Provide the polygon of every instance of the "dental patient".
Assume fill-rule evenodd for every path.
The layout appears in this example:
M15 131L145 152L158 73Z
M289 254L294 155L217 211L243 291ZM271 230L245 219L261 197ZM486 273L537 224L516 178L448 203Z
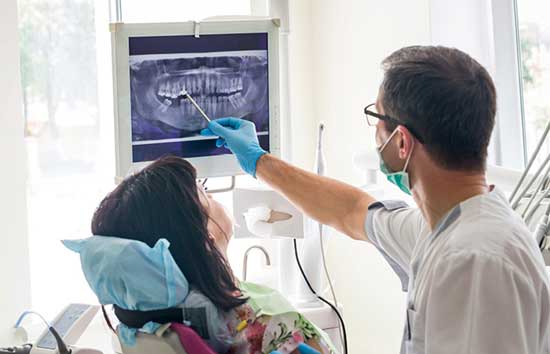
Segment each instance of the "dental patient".
M183 308L183 324L197 333L213 352L232 354L270 353L276 351L283 353L299 353L297 346L305 343L323 354L336 353L327 336L292 308L280 294L273 290L256 284L240 282L234 276L227 260L226 251L233 233L233 222L222 206L197 183L195 169L188 161L174 157L163 157L126 179L102 200L92 219L92 237L82 240L63 241L66 246L80 254L84 273L88 282L103 305L112 304L123 310L135 310L146 311L177 307ZM134 344L136 330L126 324L118 327L125 330L120 337L128 345ZM163 323L146 323L139 330L150 333L157 331Z

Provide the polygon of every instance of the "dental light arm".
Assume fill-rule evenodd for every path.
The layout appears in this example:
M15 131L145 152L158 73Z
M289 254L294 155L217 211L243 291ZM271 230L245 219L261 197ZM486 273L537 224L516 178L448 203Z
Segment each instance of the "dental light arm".
M523 182L527 176L533 164L536 159L547 136L550 131L550 121L549 121L543 134L534 152L529 161L527 166L520 179L509 199L510 203L513 201ZM517 200L521 199L522 195L520 195ZM542 165L545 165L548 160L548 156L546 162Z
M544 186L548 184L547 179L550 173L550 163L546 166L546 171L540 176L543 176L539 180L536 188L532 194L531 194L530 198L521 215L526 220L524 221L529 222L528 214L531 215L539 207L540 203L548 191L544 189ZM533 202L537 199L539 199L538 202L533 205Z
M522 174L509 199L513 208L520 213L520 214L528 226L536 215L540 215L540 219L534 228L534 236L543 254L546 264L550 266L550 226L549 222L550 210L550 204L546 205L541 214L540 209L543 205L543 201L547 201L550 194L550 153L545 157L542 163L533 175L530 175L530 171L539 155L542 147L546 141L550 130L550 121L549 121L543 134L537 145L535 150L531 157L525 170Z
M539 177L542 172L544 168L550 161L550 155L548 155L543 163L539 167L531 179L527 181L525 181L530 168L530 166L525 170L518 184L514 190L519 190L523 182L526 182L526 186L525 186L520 194L514 199L511 198L510 201L512 203L512 207L515 209L517 208L520 202L527 194L529 190ZM532 157L531 161L535 160Z

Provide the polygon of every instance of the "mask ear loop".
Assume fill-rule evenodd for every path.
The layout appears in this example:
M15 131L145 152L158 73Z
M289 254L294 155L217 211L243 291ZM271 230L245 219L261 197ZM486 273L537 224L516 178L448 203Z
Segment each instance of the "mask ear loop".
M380 153L384 150L389 143L393 137L397 132L397 127L390 135L386 141L385 143L384 143L378 148Z

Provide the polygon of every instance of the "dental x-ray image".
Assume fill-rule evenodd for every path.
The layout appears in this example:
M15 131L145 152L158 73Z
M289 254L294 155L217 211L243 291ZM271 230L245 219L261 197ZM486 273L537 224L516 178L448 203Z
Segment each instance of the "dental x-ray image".
M255 122L260 142L264 148L269 149L269 111L267 35L263 33L244 34L205 35L198 38L191 36L131 37L129 54L133 162L149 161L166 154L173 154L183 157L195 157L228 154L228 150L215 146L215 139L201 136L199 132L207 126L207 121L183 94L187 91L212 120L224 117L237 117Z

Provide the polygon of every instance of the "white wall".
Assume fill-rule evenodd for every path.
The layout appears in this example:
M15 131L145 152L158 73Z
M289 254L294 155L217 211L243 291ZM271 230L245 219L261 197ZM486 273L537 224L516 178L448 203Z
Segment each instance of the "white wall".
M375 148L374 131L368 127L363 114L363 106L375 101L382 76L379 62L393 51L406 45L430 43L429 0L391 0L387 1L369 0L315 0L310 3L311 28L309 60L313 74L310 88L313 94L314 127L321 120L327 125L325 145L329 176L354 184L361 184L361 173L354 169L351 158L355 151ZM374 248L364 243L350 240L342 236L330 237L329 248L329 265L336 282L337 291L341 301L344 305L351 353L395 354L399 352L405 312L405 294L401 292L399 280ZM310 132L302 132L307 137Z
M0 291L0 346L10 344L10 328L15 322L20 312L30 305L30 293L27 237L26 232L26 183L25 166L26 162L24 150L23 127L20 81L17 17L17 0L3 0L0 6L0 44L2 51L0 58L0 126L0 160L2 164L0 176L0 224L2 228L0 235L0 242L2 246L0 258L0 283L2 287Z
M289 65L290 99L292 122L292 159L293 163L305 169L313 170L317 123L315 105L317 101L314 97L313 86L315 73L312 69L313 52L312 41L312 15L311 6L313 1L308 0L294 1L290 0L289 5L290 36L289 41Z
M457 48L468 53L482 64L493 74L493 50L491 0L463 0L459 3L453 4L453 11L449 11L449 2L444 0L430 0L431 5L430 8L431 16L430 20L431 26L431 40L434 45L442 45Z

